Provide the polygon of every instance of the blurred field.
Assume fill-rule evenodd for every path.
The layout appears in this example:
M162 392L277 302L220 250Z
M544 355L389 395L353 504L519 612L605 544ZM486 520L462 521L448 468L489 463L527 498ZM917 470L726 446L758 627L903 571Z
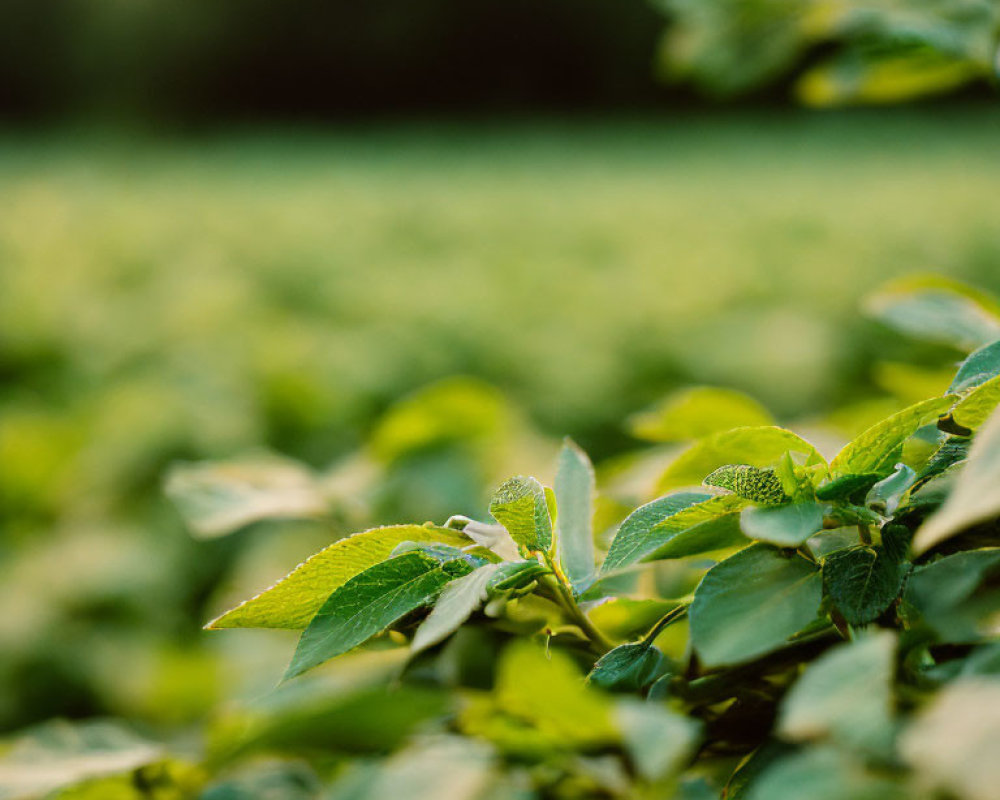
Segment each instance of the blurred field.
M378 416L402 395L444 375L471 374L498 386L545 434L572 434L601 458L626 449L622 418L683 383L708 382L744 388L785 418L873 394L868 368L878 331L855 313L859 296L888 277L923 271L943 273L1000 291L998 112L949 108L892 113L711 115L672 121L420 125L133 140L95 134L30 136L8 132L0 140L0 550L5 553L0 649L6 653L0 684L20 688L18 697L0 697L2 727L55 713L145 713L153 691L94 678L129 647L149 651L143 640L195 637L213 586L231 563L237 543L190 543L159 492L164 469L175 459L226 457L265 445L321 467L365 442ZM160 710L180 708L166 687ZM187 698L196 716L201 698Z

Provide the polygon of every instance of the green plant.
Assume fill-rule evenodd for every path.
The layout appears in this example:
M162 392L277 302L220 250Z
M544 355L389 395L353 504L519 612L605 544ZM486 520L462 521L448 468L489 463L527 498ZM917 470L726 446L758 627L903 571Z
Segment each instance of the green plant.
M302 631L286 679L358 650L401 654L396 673L400 693L428 685L450 689L449 701L425 715L430 732L385 763L349 768L334 784L334 796L384 797L404 786L414 796L483 797L622 797L831 798L994 797L1000 774L995 756L1000 723L1000 416L1000 316L988 298L947 282L921 279L888 286L870 300L869 310L888 325L969 351L945 393L906 406L868 427L828 460L808 439L770 422L760 407L735 393L704 389L665 404L636 422L657 439L691 440L658 477L660 496L625 515L603 553L602 527L614 509L595 494L595 473L587 456L568 440L561 449L552 489L532 477L511 477L492 496L489 523L455 516L442 525L396 525L369 530L336 542L300 565L278 584L211 621L209 628L268 627Z

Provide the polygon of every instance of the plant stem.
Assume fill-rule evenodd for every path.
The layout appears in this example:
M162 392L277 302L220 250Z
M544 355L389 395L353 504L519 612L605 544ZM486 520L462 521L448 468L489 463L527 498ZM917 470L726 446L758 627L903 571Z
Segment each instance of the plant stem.
M680 604L665 614L646 635L639 643L648 647L653 643L662 630L677 620L683 618L687 613L690 606L690 602L686 602Z
M862 544L867 545L871 545L872 543L871 531L868 525L864 524L859 524L858 526L859 536Z
M581 629L590 641L593 647L602 654L613 648L615 644L605 636L589 619L576 602L567 578L557 564L546 556L547 565L554 571L552 575L545 576L542 580L553 593L558 603L573 623Z

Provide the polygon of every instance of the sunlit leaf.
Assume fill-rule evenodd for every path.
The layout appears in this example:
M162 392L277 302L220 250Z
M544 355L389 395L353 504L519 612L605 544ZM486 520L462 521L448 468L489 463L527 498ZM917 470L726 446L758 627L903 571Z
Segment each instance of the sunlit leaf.
M593 579L596 568L592 525L595 484L594 471L589 459L573 442L567 439L559 455L554 485L558 508L556 531L557 550L560 566L578 591L586 588Z
M524 552L547 551L552 545L552 523L544 487L534 478L518 476L510 479L500 486L490 502L490 514L507 529L511 536Z
M1000 374L1000 336L997 340L978 349L967 357L960 366L958 371L948 390L953 393L961 393L980 386Z
M629 431L638 438L650 441L665 442L704 438L711 434L743 426L765 426L774 424L774 420L764 407L748 395L729 389L703 386L683 389L670 395L654 408L629 419Z

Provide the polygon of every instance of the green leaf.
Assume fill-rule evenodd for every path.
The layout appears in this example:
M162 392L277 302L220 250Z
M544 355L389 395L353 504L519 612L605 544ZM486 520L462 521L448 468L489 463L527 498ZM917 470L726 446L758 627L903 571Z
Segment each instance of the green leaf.
M290 679L338 655L345 653L383 631L408 613L433 601L448 582L471 572L472 566L464 560L442 562L426 553L415 551L385 561L352 578L332 593L303 633L284 679Z
M791 499L785 492L781 481L774 468L760 468L749 465L741 464L739 465L727 465L720 467L704 478L703 484L723 488L758 505L779 505L787 502Z
M256 522L272 519L317 519L330 513L330 504L317 477L304 466L290 459L269 456L236 461L173 465L165 482L165 492L177 508L194 534L201 538L213 538L226 535Z
M808 741L828 738L859 751L886 755L890 754L893 731L892 708L892 683L895 671L895 633L883 631L864 636L853 642L838 645L827 651L808 667L782 701L777 728L780 736L793 741Z
M855 474L873 473L886 474L897 459L904 441L924 425L934 421L952 405L957 398L953 395L923 401L894 414L870 428L843 448L830 464L830 472L833 477Z
M567 438L559 455L554 487L558 508L556 541L560 566L578 592L583 590L592 582L596 569L592 526L595 483L594 470L586 454Z
M592 684L608 691L639 692L669 670L669 662L658 648L649 644L632 643L618 646L608 652L596 662L587 679Z
M621 525L602 567L602 573L624 567L643 559L674 558L720 549L740 542L743 538L739 531L738 512L747 502L734 495L715 496L700 492L678 492L658 499L637 509Z
M898 597L906 571L903 564L886 554L881 547L860 546L838 551L828 556L823 564L823 582L828 595L848 623L852 625L864 625L876 619Z
M854 498L853 502L861 503L870 488L880 480L881 476L876 473L867 473L865 474L846 474L828 481L817 488L815 494L817 499L824 501L838 500L843 501L850 501Z
M957 644L978 642L996 632L994 616L1000 611L1000 593L993 586L1000 575L1000 547L955 553L914 569L907 582L905 596L908 617L913 610L942 641Z
M740 427L714 434L700 441L679 455L664 472L658 483L658 491L666 491L673 488L696 485L708 474L719 467L730 464L739 463L760 467L773 466L786 452L803 453L807 465L825 463L824 459L812 445L792 432L776 426Z
M966 463L960 470L952 490L943 506L925 522L917 532L913 543L914 551L919 554L924 552L971 526L1000 516L1000 493L996 490L1000 482L1000 411L996 411L989 419L975 437Z
M303 629L331 594L349 579L389 557L396 546L406 541L434 542L459 547L471 545L473 541L460 531L426 525L399 525L371 529L340 540L312 556L275 585L210 622L206 627L212 629L249 627Z
M917 480L917 473L906 464L897 463L893 473L871 487L866 497L865 504L870 508L886 518L892 516L899 507L904 497Z
M1000 309L993 300L983 293L952 280L933 276L922 276L893 282L881 288L866 300L865 310L884 324L912 337L940 344L947 344L968 352L1000 337Z
M683 389L671 394L653 409L633 416L629 421L629 429L633 436L649 441L668 442L703 438L711 434L744 426L763 426L772 425L774 420L764 407L748 395L729 389L702 386Z
M912 767L922 781L953 796L971 800L994 800L1000 781L1000 761L997 757L997 744L1000 739L1000 684L995 680L967 678L947 686L919 716L901 738L900 750L904 761Z
M391 756L382 763L370 786L363 796L353 800L388 800L393 797L412 800L480 800L486 796L496 768L492 748L486 743L472 738L449 735L437 735L419 738L409 747Z
M1000 339L978 349L969 355L960 366L954 379L948 389L950 393L961 393L980 386L1000 374Z
M713 667L744 662L778 649L792 636L815 620L822 597L822 586L819 567L798 555L787 557L768 545L753 545L721 562L708 571L696 590L690 613L691 641L705 666Z
M752 507L743 509L740 516L740 526L746 537L785 547L797 547L823 528L824 506L814 502L802 502L771 508L762 508Z
M683 768L694 754L702 731L700 722L669 710L660 704L628 699L619 701L616 710L616 718L622 733L623 743L639 774L647 781L658 781L678 772Z
M535 478L518 476L503 483L493 497L490 504L490 512L497 521L504 526L525 554L535 551L548 551L552 544L552 525L545 490Z
M986 381L969 392L952 409L951 416L955 423L971 431L978 429L989 417L1000 404L1000 374Z
M411 644L411 652L417 653L442 641L458 629L487 598L489 585L501 565L491 563L479 567L470 573L447 584L441 594L430 614L417 630Z
M783 758L768 768L751 786L746 795L747 800L865 800L912 800L910 789L892 778L867 770L861 757L830 747L812 747Z

